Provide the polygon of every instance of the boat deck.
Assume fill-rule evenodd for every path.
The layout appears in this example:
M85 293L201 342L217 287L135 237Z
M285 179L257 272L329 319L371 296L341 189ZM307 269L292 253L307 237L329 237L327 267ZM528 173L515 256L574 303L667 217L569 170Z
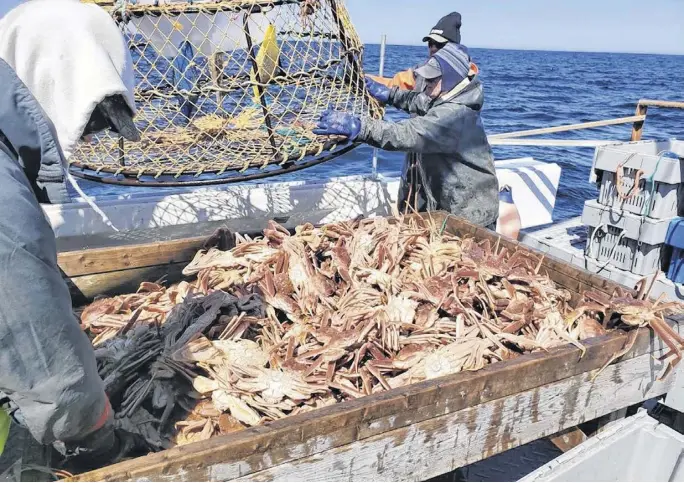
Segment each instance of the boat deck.
M581 216L544 228L523 231L520 236L521 243L576 266L597 274L629 288L634 288L644 278L615 268L610 265L604 266L586 258L584 254L587 238L587 231L581 220ZM653 286L651 294L654 298L664 295L670 300L684 300L684 286L680 284L675 284L666 278L665 274L661 273Z

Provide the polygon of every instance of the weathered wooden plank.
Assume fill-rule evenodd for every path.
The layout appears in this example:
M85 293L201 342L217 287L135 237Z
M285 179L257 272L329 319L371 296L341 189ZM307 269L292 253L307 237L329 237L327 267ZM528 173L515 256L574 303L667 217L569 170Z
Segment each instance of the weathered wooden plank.
M339 481L423 481L583 422L646 399L664 394L673 382L671 376L665 381L657 381L660 367L648 354L609 367L594 380L595 372L580 375L554 383L389 432L278 466L256 473L251 473L248 468L237 465L216 465L209 467L207 475L214 481L227 481L242 473L247 473L237 481L310 481L314 480Z
M116 232L106 232L84 235L66 236L57 238L57 252L61 253L100 248L115 248L124 246L152 244L203 236L209 237L219 228L225 228L230 229L225 221L215 221L213 222L200 222L191 224L148 227Z
M557 448L564 452L566 452L587 440L587 435L582 430L577 427L572 427L552 436L548 438Z
M206 240L204 236L185 238L185 239L126 246L92 249L64 252L58 254L58 264L65 274L70 277L98 274L140 268L186 262L190 262Z
M67 278L66 280L70 290L73 304L78 305L85 303L100 295L112 296L137 291L141 282L146 281L156 281L163 277L170 282L179 281L182 277L182 271L188 262L153 266L113 272Z
M641 99L638 104L641 105L655 107L665 108L680 109L684 109L684 102L678 101L669 101L646 99Z
M205 480L210 477L206 470L214 465L249 467L252 472L349 444L360 439L374 437L383 433L494 400L600 368L625 346L628 337L624 334L617 333L586 342L586 355L580 359L580 351L571 346L521 357L504 363L494 364L478 372L464 373L433 381L429 381L292 417L230 435L148 456L83 475L82 480L112 480L117 481L149 477L157 480L165 475L192 480ZM661 346L647 330L642 330L632 350L625 358L648 353Z
M328 209L323 210L315 210L284 216L270 216L266 213L257 213L253 216L219 221L207 221L177 225L146 227L120 232L108 232L85 235L58 237L57 242L57 248L60 253L65 252L97 248L118 247L129 245L136 245L163 242L204 236L209 237L219 228L243 234L260 233L267 225L268 221L272 219L286 228L291 229L313 219L323 219L334 210Z

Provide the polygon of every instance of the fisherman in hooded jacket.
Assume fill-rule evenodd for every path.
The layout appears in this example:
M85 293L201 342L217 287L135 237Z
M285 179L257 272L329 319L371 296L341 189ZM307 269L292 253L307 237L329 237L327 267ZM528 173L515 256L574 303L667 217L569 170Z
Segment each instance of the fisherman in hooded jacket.
M114 431L112 410L98 372L93 348L74 315L69 290L58 267L55 235L42 210L40 203L64 203L69 201L66 179L66 161L58 133L79 131L82 137L109 128L130 139L139 139L133 120L134 110L131 104L133 78L113 81L104 89L85 91L66 87L62 93L53 90L71 73L41 72L40 68L53 63L71 34L79 37L76 41L107 58L72 59L84 64L80 69L99 68L100 60L104 65L131 64L130 53L123 47L109 57L106 47L87 44L106 33L123 44L124 40L110 17L101 9L71 0L34 0L17 8L0 22L0 194L0 380L0 411L11 416L14 424L24 426L39 443L53 446L67 457L78 456L93 463L114 460L130 448L128 435ZM50 17L50 8L57 12L55 22L59 23L60 15L77 23L79 18L90 17L83 28L98 31L91 35L68 23L63 26L64 38L52 38L53 45L40 45L41 20ZM46 105L65 101L71 106L80 103L68 96L90 96L82 105L89 106L69 124L56 112L53 121L37 98L42 96ZM121 70L112 77L129 75ZM99 72L89 78L98 81ZM44 17L38 13L47 8ZM50 76L49 83L41 75Z
M388 151L403 151L408 153L399 194L399 209L405 211L408 205L419 211L444 210L483 227L495 229L498 216L498 185L492 153L481 118L484 97L482 85L477 76L477 69L472 63L466 47L452 39L460 41L460 15L454 13L443 18L424 41L435 40L440 43L439 48L431 49L431 56L427 62L414 71L415 84L410 91L397 86L391 87L368 77L366 83L369 93L380 102L408 112L412 118L399 122L389 122L367 118L361 119L347 113L329 110L322 115L315 133L321 135L341 135ZM417 167L417 181L411 184L412 164Z

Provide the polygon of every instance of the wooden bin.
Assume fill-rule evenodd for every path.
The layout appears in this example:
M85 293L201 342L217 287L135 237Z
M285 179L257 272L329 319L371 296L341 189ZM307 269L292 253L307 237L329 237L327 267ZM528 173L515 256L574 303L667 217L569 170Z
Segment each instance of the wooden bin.
M71 478L75 481L143 481L316 480L425 480L493 455L666 393L674 378L658 381L663 366L652 358L664 348L648 329L641 329L630 351L603 371L599 370L627 345L628 335L620 331L584 342L586 354L570 345L493 364L477 372L465 372L346 402L224 436L124 462ZM106 247L122 238L85 240L86 244L98 244L102 247L60 252L59 263L70 280L74 297L85 298L101 293L119 293L135 289L138 283L168 274L167 282L173 282L216 224L135 233L126 245ZM584 290L593 290L612 295L616 284L548 256L543 259L542 270L577 299ZM496 242L500 236L443 213L434 213L431 218L450 232ZM501 238L501 246L542 255L514 241ZM164 241L143 241L155 237ZM69 240L72 247L79 241Z

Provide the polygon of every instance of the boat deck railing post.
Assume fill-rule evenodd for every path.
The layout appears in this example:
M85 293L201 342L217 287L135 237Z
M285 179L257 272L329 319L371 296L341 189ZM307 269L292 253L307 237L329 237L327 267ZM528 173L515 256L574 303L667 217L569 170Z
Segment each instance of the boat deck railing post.
M380 77L384 76L385 53L386 51L386 41L387 37L384 33L381 38L380 51L380 56L379 75ZM372 164L372 179L377 180L378 176L378 172L377 168L378 162L378 150L379 149L375 148L373 153Z
M648 111L648 107L655 107L675 109L684 109L684 102L655 100L647 99L641 99L637 105L636 116L643 116L643 120L634 123L632 132L631 141L640 141L642 137L643 129L646 117Z

